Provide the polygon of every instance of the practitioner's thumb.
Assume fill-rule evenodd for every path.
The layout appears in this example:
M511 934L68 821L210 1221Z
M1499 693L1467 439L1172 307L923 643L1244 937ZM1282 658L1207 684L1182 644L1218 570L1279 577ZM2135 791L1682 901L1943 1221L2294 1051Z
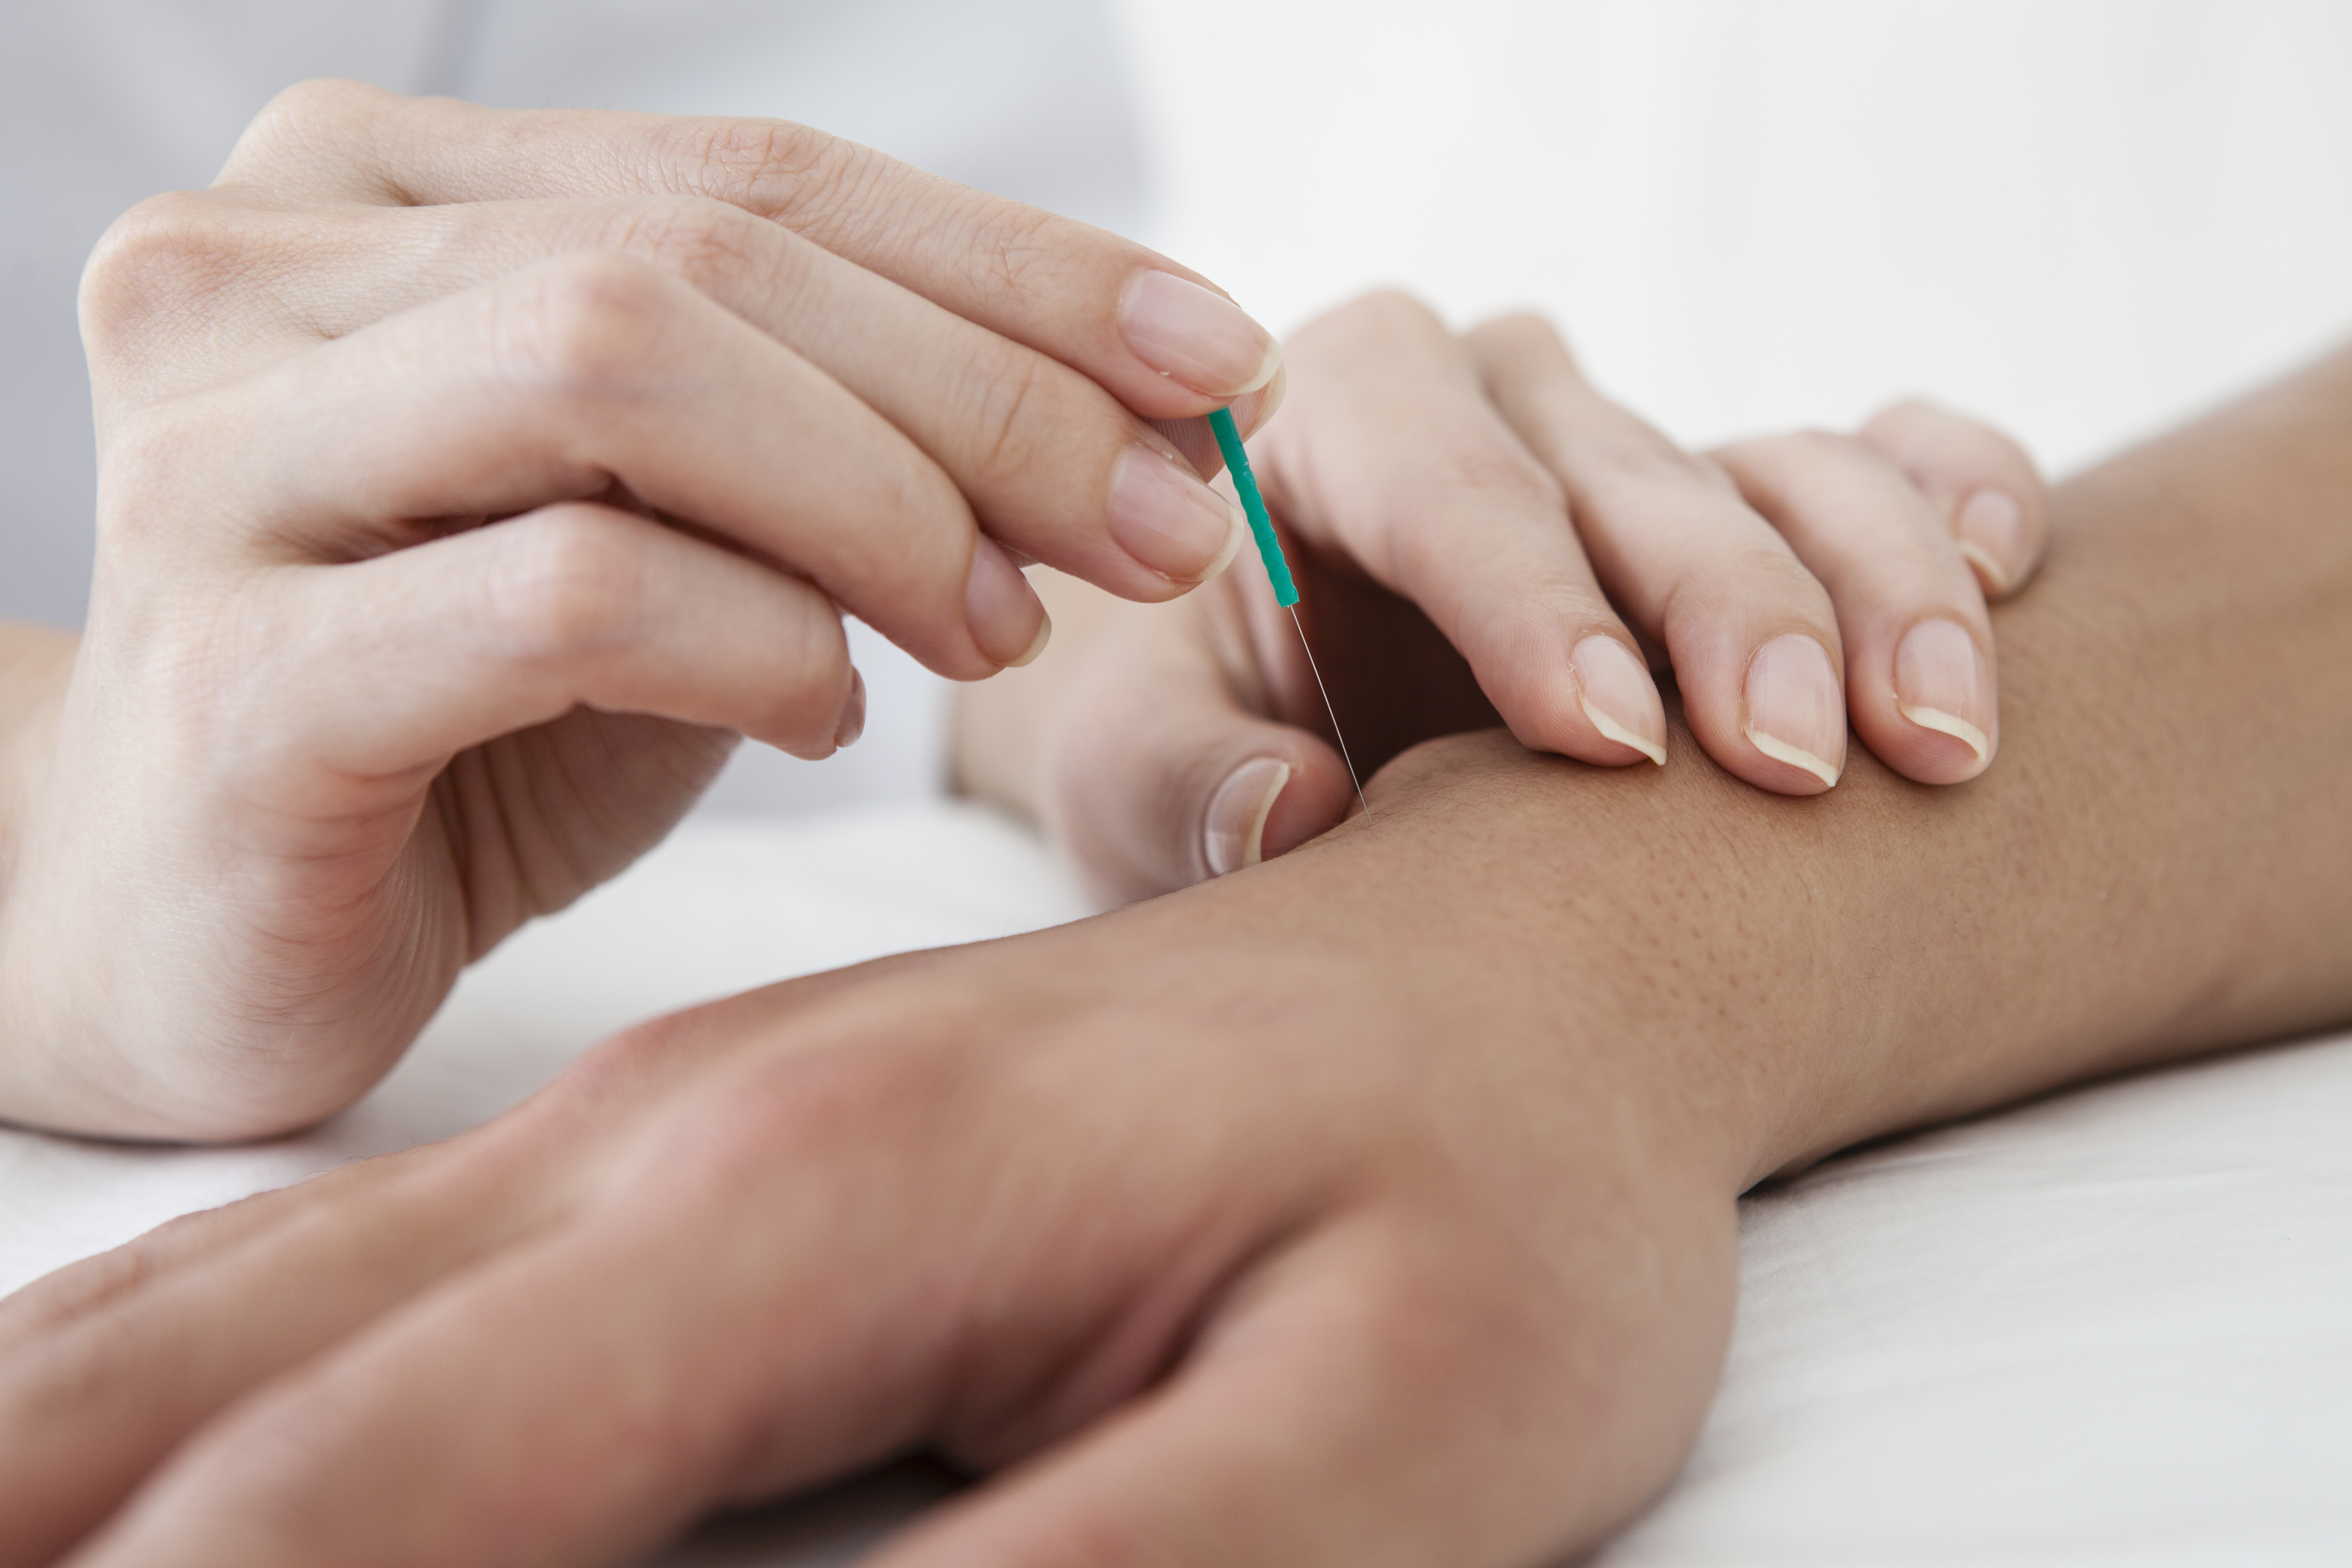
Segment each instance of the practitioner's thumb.
M1272 859L1338 824L1353 795L1344 763L1323 739L1246 711L1205 658L1196 673L1184 667L1161 669L1145 690L1096 682L1063 730L1052 768L1051 811L1058 835L1102 891L1123 900L1149 897Z

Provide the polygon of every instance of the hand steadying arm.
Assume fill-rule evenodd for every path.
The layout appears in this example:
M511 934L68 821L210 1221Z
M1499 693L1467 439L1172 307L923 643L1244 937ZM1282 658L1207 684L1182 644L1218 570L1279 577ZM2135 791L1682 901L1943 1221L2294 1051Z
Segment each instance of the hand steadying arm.
M1595 891L1576 939L1625 945L1634 983L1699 960L1676 949L1692 901L1786 898L1782 918L1747 929L1719 963L1753 972L1748 1013L1818 992L1801 1036L1841 1043L1815 1113L1843 1105L1781 1158L2019 1097L2087 1075L2276 1035L2352 1013L2352 351L2108 463L2064 486L2046 583L1995 613L2014 758L1946 797L1910 784L1860 751L1836 790L1807 805L1743 794L1693 745L1677 715L1672 767L1620 777L1555 767L1507 746L1485 747L1522 787L1474 809L1447 790L1444 816L1401 835L1349 828L1343 839L1363 854L1418 847L1460 830L1496 850L1475 896L1512 921L1530 866ZM1072 832L1082 858L1181 869L1186 816L1158 799L1184 794L1192 751L1266 744L1279 719L1317 728L1321 704L1311 686L1293 704L1261 659L1290 653L1286 621L1270 644L1246 635L1246 574L1185 605L1138 614L1063 579L1044 584L1065 640L1059 658L967 692L959 752L969 787ZM1450 655L1401 600L1360 609L1372 591L1340 571L1320 581L1324 664L1356 742L1482 722L1442 670ZM1409 430L1346 427L1319 405L1294 404L1291 445L1381 459ZM1361 676L1332 645L1379 650ZM1802 1064L1772 1061L1776 1082Z

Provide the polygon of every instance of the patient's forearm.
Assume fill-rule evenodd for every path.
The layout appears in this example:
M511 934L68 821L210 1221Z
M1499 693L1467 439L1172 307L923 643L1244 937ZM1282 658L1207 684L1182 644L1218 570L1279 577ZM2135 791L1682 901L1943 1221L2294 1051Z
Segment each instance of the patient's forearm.
M1667 769L1605 772L1529 755L1497 737L1440 743L1399 760L1391 785L1451 773L1447 786L1402 789L1373 826L1333 836L1416 887L1414 919L1486 926L1490 951L1525 953L1528 968L1571 946L1579 983L1552 1002L1564 1016L1694 1053L1691 1095L1748 1121L1752 1178L1886 1131L1966 1113L2105 1071L2261 1040L2352 1016L2352 354L2074 479L2058 497L2059 532L2042 582L1999 616L2005 736L2000 764L1971 784L1937 791L1895 779L1860 750L1837 789L1810 801L1761 795L1713 769L1680 730Z
M2058 495L2059 532L2041 584L1999 617L2006 736L2001 766L1956 797L1928 799L1873 772L1839 805L1876 819L1843 847L1878 909L1906 942L1884 957L1917 976L1906 1016L1891 1020L1885 1082L1858 1131L1962 1112L2106 1070L2252 1042L2352 1016L2352 353L2073 479ZM1934 917L1894 924L1907 908Z
M1940 824L1904 801L1906 825L1934 836L1976 963L1952 968L1952 983L1974 990L1979 1032L1927 1061L1942 1069L1924 1109L1957 1110L2096 1070L2270 1037L2352 1016L2352 352L2069 482L2059 498L2062 531L2041 584L2000 621L2010 777L1989 779Z

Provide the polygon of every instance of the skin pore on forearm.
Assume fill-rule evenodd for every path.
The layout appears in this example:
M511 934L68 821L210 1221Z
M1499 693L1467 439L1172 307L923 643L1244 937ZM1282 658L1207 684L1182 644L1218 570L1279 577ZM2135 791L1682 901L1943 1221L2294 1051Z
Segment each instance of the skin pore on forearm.
M1969 785L1933 790L1894 777L1859 747L1835 791L1798 801L1751 791L1712 767L1679 726L1668 768L1596 771L1522 752L1499 735L1440 742L1399 760L1373 794L1379 830L1353 824L1323 842L1399 860L1396 875L1414 878L1416 919L1487 925L1497 947L1597 947L1619 961L1576 963L1584 986L1557 1005L1693 1057L1686 1093L1745 1126L1750 1182L1861 1140L1982 1110L2099 1074L2280 1037L2352 1016L2352 353L2086 472L2057 491L2057 534L2042 580L1998 616L2004 738L1997 765Z

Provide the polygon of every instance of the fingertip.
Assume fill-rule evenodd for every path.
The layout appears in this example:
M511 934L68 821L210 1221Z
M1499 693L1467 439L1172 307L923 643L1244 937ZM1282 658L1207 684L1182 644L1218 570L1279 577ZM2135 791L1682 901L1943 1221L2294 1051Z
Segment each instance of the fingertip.
M1224 402L1269 387L1282 371L1283 360L1276 339L1224 294L1165 270L1148 267L1134 273L1120 294L1117 312L1119 330L1131 353L1153 373L1197 395Z
M850 669L850 686L836 727L834 742L835 749L845 749L855 743L862 735L866 715L867 691L860 671L854 667Z
M1248 525L1237 503L1203 482L1184 463L1140 442L1129 447L1117 462L1106 510L1110 539L1135 562L1178 594L1210 579L1225 569L1249 537Z
M2001 489L1987 487L1971 491L1960 503L1954 516L1953 530L1960 552L1975 571L1987 600L1997 600L2013 594L2032 569L2033 559L2023 510L2018 500Z
M1209 877L1218 877L1278 858L1341 825L1356 801L1356 790L1345 764L1334 750L1304 731L1270 729L1257 740L1265 749L1234 765L1210 795L1201 817L1200 860Z
M1641 758L1663 768L1666 761L1666 726L1663 700L1644 662L1624 643L1611 636L1596 635L1581 639L1570 656L1579 686L1578 701L1583 715L1614 752L1581 758L1603 765L1628 765Z
M1905 775L1923 784L1946 784L1964 782L1984 772L1995 751L1997 714L1990 661L1974 636L1956 620L1932 616L1911 626L1896 647L1894 675L1895 710L1908 732L1889 738L1885 761Z
M1862 438L1892 459L1935 504L1990 601L2006 597L2023 586L2038 567L2046 540L2046 487L2031 455L2013 437L1985 423L1916 399L1896 404L1874 417L1861 431Z
M1245 440L1265 428L1286 398L1287 377L1286 366L1278 368L1273 379L1264 387L1235 399L1230 406L1236 427Z
M1763 757L1785 769L1786 776L1750 781L1777 793L1803 795L1823 793L1835 786L1842 775L1842 758L1834 762L1817 753L1787 742L1751 723L1744 731L1745 737Z
M1964 717L1926 706L1897 702L1897 710L1905 720L1920 729L1958 742L1966 752L1948 746L1934 746L1934 756L1918 759L1897 770L1917 782L1937 784L1962 783L1979 774L1991 761L1991 744L1985 731Z
M1269 816L1294 773L1290 763L1277 757L1258 757L1246 760L1233 770L1212 795L1203 815L1202 839L1203 856L1210 876L1216 877L1260 864L1265 857L1265 833Z
M1221 446L1204 416L1181 418L1148 418L1143 423L1167 439L1195 473L1212 481L1223 468Z
M1751 658L1742 690L1746 714L1741 730L1748 743L1772 767L1735 769L1752 781L1783 794L1810 795L1833 788L1843 774L1848 723L1843 687L1826 647L1812 637L1790 632L1768 640Z
M982 656L997 668L1018 668L1035 660L1051 637L1051 621L1034 590L1000 544L983 534L975 540L965 597L966 618L971 638Z

